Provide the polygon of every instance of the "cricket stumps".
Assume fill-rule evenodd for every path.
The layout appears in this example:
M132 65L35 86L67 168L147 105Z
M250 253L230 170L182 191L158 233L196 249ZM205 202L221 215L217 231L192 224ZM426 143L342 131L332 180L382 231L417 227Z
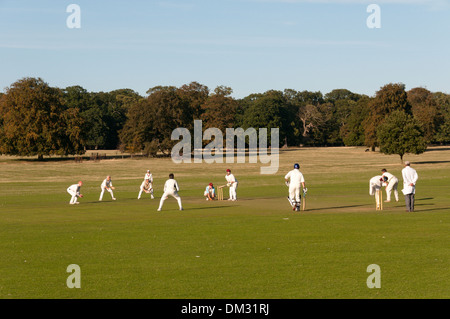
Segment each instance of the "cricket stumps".
M218 189L218 193L217 198L219 201L223 201L223 188L227 185L221 185L223 186L219 186Z
M381 189L377 190L376 191L375 195L376 203L376 210L383 210L383 193Z

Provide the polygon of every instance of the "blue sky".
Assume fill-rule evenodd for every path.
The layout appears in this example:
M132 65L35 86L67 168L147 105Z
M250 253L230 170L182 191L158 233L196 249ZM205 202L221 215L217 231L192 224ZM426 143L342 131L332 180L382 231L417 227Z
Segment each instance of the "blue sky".
M0 92L22 77L41 77L50 85L62 88L77 84L90 91L109 91L122 88L130 88L143 95L149 88L159 85L179 86L195 81L208 86L211 90L220 85L231 86L234 96L238 98L272 89L282 90L288 89L328 92L334 89L343 88L371 96L382 86L388 83L404 83L407 89L419 87L450 93L450 0L369 0L310 1L306 0L207 0L104 1L58 0L36 1L22 0L6 1L0 0ZM73 3L81 6L81 29L69 29L66 24L68 5ZM381 6L381 29L369 29L365 23L368 17L367 6L372 3Z

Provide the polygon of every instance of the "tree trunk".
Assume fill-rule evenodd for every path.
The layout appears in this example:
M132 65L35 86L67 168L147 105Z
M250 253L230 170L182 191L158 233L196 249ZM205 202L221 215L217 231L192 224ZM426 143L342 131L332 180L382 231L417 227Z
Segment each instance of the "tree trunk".
M43 161L43 156L44 155L40 154L38 156L38 161Z

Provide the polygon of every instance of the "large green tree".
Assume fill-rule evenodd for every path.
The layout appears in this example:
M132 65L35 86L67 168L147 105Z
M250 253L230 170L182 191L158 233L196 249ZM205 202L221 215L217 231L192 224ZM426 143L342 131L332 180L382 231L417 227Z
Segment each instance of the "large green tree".
M233 128L235 124L235 119L236 111L238 107L238 102L231 96L232 92L232 88L220 86L215 89L213 94L210 95L202 105L203 113L201 117L203 124L203 129L210 128L217 128L224 132L225 132L226 128Z
M72 109L65 106L61 90L51 87L40 78L24 78L14 83L8 88L0 103L0 116L3 120L3 124L0 129L0 153L12 155L27 156L37 156L40 160L45 155L57 155L80 154L84 153L83 142L81 138L81 128L82 122L77 109Z
M422 154L426 149L427 145L422 128L418 120L417 120L411 115L402 110L395 110L389 114L386 119L377 131L377 135L380 147L380 152L388 155L393 154L399 155L402 161L404 154L408 153L415 154Z
M346 146L363 146L365 141L365 131L364 120L368 117L369 113L368 105L370 98L366 96L360 98L357 102L353 101L348 101L347 107L348 107L345 117L341 117L342 123L340 127L340 135L343 141Z
M179 128L188 128L193 126L193 112L186 100L180 95L178 89L173 86L158 86L152 88L147 91L149 95L147 98L137 101L128 107L127 120L123 128L120 132L120 139L123 145L122 148L132 152L139 152L143 151L150 155L154 155L159 152L168 155L175 142L171 140L171 134L174 129Z
M423 128L425 140L429 143L434 141L435 132L438 124L438 109L436 101L433 97L433 94L428 90L424 88L414 88L407 92L408 97L408 101L412 108L412 112L413 116L417 119Z
M450 94L446 94L441 92L437 92L433 94L433 98L437 104L438 110L437 120L435 132L434 140L442 144L446 144L450 143Z
M282 91L271 90L262 94L255 96L249 103L245 110L243 118L242 127L243 129L253 128L257 130L261 128L267 128L267 137L270 142L271 136L271 128L279 128L279 137L280 141L285 141L291 127L289 125L289 118L283 115L287 113L287 102Z

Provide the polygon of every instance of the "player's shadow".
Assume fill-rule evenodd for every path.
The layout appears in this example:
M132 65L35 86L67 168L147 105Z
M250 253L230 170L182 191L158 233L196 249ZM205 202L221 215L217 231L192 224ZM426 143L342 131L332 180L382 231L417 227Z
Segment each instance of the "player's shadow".
M320 208L306 209L306 211L320 211L324 210L341 209L349 208L362 207L366 207L371 205L366 204L362 204L360 205L352 205L342 206L324 207Z
M415 210L414 213L425 212L431 211L444 210L450 210L450 208L436 207L438 208L423 209ZM416 206L418 206L417 204Z
M435 198L418 198L420 199L415 199L415 201L416 201L431 200Z
M207 210L212 209L224 208L228 208L231 206L227 206L223 205L222 206L218 206L204 207L196 207L192 209L200 210L209 209Z

